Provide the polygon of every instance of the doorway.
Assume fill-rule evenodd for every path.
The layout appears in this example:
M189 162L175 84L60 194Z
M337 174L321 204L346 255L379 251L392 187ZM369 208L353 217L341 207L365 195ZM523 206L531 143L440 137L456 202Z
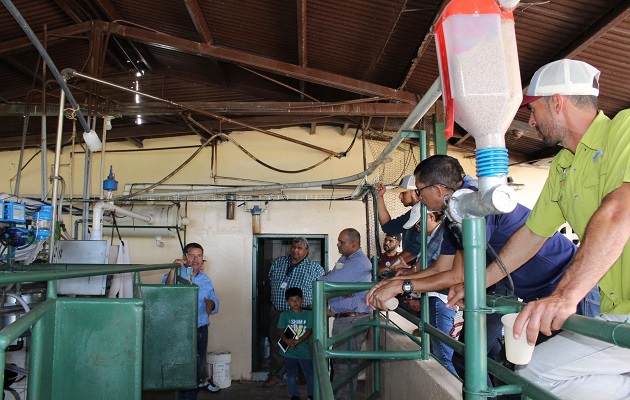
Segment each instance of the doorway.
M296 237L305 237L309 243L309 258L318 263L327 271L328 267L328 235L285 234L281 235L265 234L253 236L253 275L252 279L253 285L253 307L252 312L253 316L252 327L252 380L266 380L269 362L266 340L269 330L269 318L271 307L271 292L268 282L268 275L272 263L276 258L290 253L292 240Z

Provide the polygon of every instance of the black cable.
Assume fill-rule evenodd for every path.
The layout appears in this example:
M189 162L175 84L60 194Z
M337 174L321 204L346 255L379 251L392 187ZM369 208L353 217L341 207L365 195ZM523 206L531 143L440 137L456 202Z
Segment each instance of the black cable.
M487 242L487 247L490 251L495 257L495 258L503 270L505 274L508 279L510 286L510 293L503 297L509 298L513 297L515 289L513 280L510 273L499 256L490 244L491 243Z

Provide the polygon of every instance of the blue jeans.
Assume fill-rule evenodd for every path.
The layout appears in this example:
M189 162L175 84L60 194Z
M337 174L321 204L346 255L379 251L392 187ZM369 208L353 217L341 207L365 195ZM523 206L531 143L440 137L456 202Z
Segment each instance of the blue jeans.
M299 396L297 385L298 367L302 369L306 380L308 397L313 395L313 380L312 359L305 359L285 358L285 362L287 381L288 388L290 396Z
M206 362L208 339L208 325L205 325L197 328L197 383L199 383L205 376L204 372L206 367Z
M197 377L196 386L205 376L206 361L208 338L208 324L197 328ZM178 400L192 400L196 399L196 394L197 388L190 390L179 390L177 396Z
M438 329L447 335L449 335L454 323L454 318L456 314L455 310L446 307L446 305L439 297L429 297L429 324ZM452 363L453 349L439 340L431 337L431 350L435 357L437 359L445 365L452 373L456 373Z

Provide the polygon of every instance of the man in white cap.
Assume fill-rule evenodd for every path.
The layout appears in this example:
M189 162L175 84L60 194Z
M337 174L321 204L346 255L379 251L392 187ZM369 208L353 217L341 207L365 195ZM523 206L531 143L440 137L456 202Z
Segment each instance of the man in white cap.
M410 210L398 218L392 219L385 205L384 196L386 189L382 184L376 184L377 193L378 215L379 222L384 232L391 235L403 234L402 244L403 252L400 256L404 261L402 265L409 269L404 271L398 270L397 275L406 272L416 272L416 260L421 253L421 238L420 231L415 224L420 220L421 212L421 204L416 191L415 178L412 174L403 177L397 189L401 203L406 207L413 206ZM456 312L452 309L446 307L446 296L433 292L429 292L429 323L448 335L453 325ZM440 360L450 371L455 372L451 359L453 350L438 340L431 339L431 349L436 358ZM442 235L428 236L429 244L435 248L434 253L439 253L442 239ZM428 235L431 235L440 223L428 222ZM428 263L433 262L432 251L427 248ZM434 215L430 214L430 220L435 221Z
M394 191L399 193L399 198L404 207L413 207L402 215L396 218L392 218L385 204L384 196L386 189L384 185L379 183L375 185L377 192L378 220L384 232L394 235L402 234L402 247L404 252L402 255L406 262L413 260L420 250L420 237L417 229L412 229L420 217L419 199L415 192L415 179L413 175L407 175L402 178L400 184Z
M566 220L582 241L574 259L556 288L550 296L531 302L522 310L513 328L515 338L526 333L528 342L534 343L539 331L546 335L561 328L568 317L575 313L577 303L596 283L600 286L602 320L626 322L630 316L630 194L630 110L620 111L612 120L598 110L597 101L600 71L585 62L563 59L544 65L533 76L523 103L531 112L529 123L549 145L560 144L563 148L554 158L543 190L525 225L514 233L499 255L508 269L512 270L527 261ZM569 332L563 332L536 347L531 363L517 372L562 398L579 399L630 399L630 349L625 348ZM504 275L496 261L488 267L488 279ZM526 331L522 328L528 320Z

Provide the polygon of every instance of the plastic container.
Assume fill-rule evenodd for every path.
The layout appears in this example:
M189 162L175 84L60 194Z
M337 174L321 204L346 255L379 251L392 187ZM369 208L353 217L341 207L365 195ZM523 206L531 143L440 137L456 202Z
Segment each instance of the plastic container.
M33 219L33 223L35 230L35 235L38 240L45 240L51 235L52 217L53 207L48 205L42 205L39 211L34 214Z
M231 352L220 353L212 352L207 354L207 362L209 375L213 383L220 388L228 388L231 384Z
M264 358L266 359L270 357L270 344L269 339L270 338L266 337L264 339Z
M475 138L477 149L505 147L504 136L520 105L522 97L518 59L514 29L513 13L501 10L494 0L453 0L446 7L436 26L436 42L447 115L447 132L452 132L453 119Z

